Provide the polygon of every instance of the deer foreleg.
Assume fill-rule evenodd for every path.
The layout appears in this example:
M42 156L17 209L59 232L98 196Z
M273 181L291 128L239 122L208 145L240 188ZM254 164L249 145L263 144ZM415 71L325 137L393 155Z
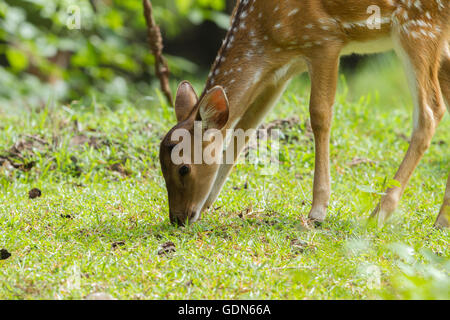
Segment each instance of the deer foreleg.
M332 108L334 103L337 85L340 48L333 46L316 55L321 58L311 60L310 64L311 90L310 110L311 120L311 125L313 130L315 143L315 167L313 191L313 199L312 208L309 214L309 218L315 222L323 222L325 218L331 192L330 179L329 154L330 133L332 118Z

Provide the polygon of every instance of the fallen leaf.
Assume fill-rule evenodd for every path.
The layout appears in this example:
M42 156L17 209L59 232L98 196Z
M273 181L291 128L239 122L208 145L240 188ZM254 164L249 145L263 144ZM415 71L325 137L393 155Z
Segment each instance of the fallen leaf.
M300 253L303 253L308 246L308 243L302 240L296 239L292 239L290 244L292 248L296 251Z
M171 253L172 253L176 252L176 248L174 243L170 241L163 244L158 251L158 255L168 255Z
M120 246L124 246L125 245L125 241L116 241L112 243L112 249L115 250L119 248Z
M30 190L28 194L29 194L29 198L31 199L35 199L36 198L41 197L42 193L38 188L32 188L34 189Z
M11 253L10 253L5 249L1 249L0 252L0 260L5 260L9 258L10 256L11 258Z

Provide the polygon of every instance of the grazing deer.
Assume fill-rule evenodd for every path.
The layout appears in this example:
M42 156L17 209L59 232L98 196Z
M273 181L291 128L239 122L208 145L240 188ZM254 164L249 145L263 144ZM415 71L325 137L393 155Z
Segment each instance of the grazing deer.
M438 125L450 104L450 0L240 0L234 9L231 27L214 63L204 91L199 99L188 81L180 84L176 96L175 110L178 123L164 138L160 147L160 161L168 192L171 222L182 224L198 220L202 211L213 204L234 164L173 164L170 155L177 142L171 137L174 130L182 128L192 133L195 121L202 121L204 129L215 128L220 130L256 128L280 96L291 78L308 70L311 80L310 117L315 140L315 168L312 207L308 218L321 223L325 218L330 195L329 139L338 76L339 56L353 53L366 54L394 49L404 64L414 100L414 128L409 149L395 176L400 185L388 189L372 214L382 224L395 209L413 172L427 149ZM443 206L434 226L448 228L450 219L450 176ZM243 146L235 148L236 159ZM201 147L206 148L209 143L203 143ZM373 21L374 13L380 15Z

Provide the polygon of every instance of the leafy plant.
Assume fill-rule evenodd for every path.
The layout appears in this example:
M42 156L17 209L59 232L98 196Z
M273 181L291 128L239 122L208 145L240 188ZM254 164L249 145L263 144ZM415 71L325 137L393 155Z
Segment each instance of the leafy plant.
M59 0L8 0L0 2L0 80L8 85L0 90L0 100L24 100L29 104L34 104L37 96L43 104L51 97L68 101L84 96L90 96L101 93L114 99L132 95L135 90L142 92L148 89L148 84L154 80L153 68L154 58L149 51L146 41L145 24L141 1L114 0L83 0L79 1ZM155 17L167 38L172 38L193 24L198 24L206 20L211 20L223 27L228 26L228 15L219 12L225 8L225 0L153 0ZM169 63L172 73L176 76L188 72L197 71L196 66L182 58L169 56Z

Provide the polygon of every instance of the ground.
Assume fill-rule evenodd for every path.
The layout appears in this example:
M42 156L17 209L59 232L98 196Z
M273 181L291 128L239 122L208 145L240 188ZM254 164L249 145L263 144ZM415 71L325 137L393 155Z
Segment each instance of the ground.
M0 242L0 299L80 299L94 292L104 292L119 299L335 299L450 298L449 231L431 228L442 203L450 156L450 117L446 115L438 130L431 147L416 171L395 215L384 227L378 228L366 221L386 185L396 183L391 180L407 148L412 125L412 103L406 92L405 80L396 60L379 59L378 64L367 67L356 76L342 77L334 115L331 153L333 194L326 222L316 229L305 221L312 199L313 162L314 158L312 138L308 123L308 82L305 76L294 81L267 120L282 130L280 164L278 173L265 177L255 166L237 165L213 210L205 214L199 223L181 229L169 223L166 191L158 160L159 140L175 121L174 111L165 105L160 94L144 107L136 108L132 103L123 102L112 107L98 100L89 104L77 101L65 106L50 102L46 106L24 109L7 106L0 108ZM199 91L203 82L197 81L195 85ZM288 121L274 121L294 117Z

